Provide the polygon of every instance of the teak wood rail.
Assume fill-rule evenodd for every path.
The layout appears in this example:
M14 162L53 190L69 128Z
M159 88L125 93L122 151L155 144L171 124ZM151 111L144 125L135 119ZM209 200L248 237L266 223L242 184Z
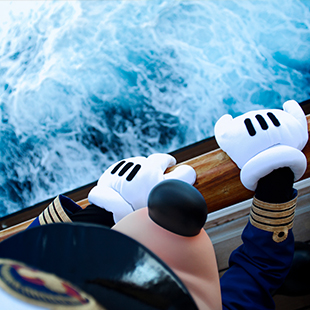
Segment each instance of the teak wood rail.
M240 181L240 170L234 162L220 148L183 162L173 167L167 169L167 172L171 171L177 167L178 165L187 164L193 167L197 174L197 179L194 185L203 195L207 203L209 213L219 210L248 199L252 198L253 193L245 188ZM14 234L25 229L34 220L32 219L0 231L0 241L1 241ZM303 151L306 156L308 164L306 172L302 178L303 179L310 177L310 142L309 140ZM88 199L83 199L77 203L84 209L88 204ZM308 131L308 135L310 130L310 114L307 115Z
M248 199L253 198L253 192L246 189L242 184L240 180L240 170L234 162L221 149L217 149L210 152L181 163L183 164L187 164L193 167L197 174L197 179L194 185L203 195L207 203L209 213L216 211ZM310 142L309 140L303 151L307 159L307 169L302 178L303 179L310 177ZM308 135L310 132L310 114L307 115ZM174 168L167 170L169 171Z

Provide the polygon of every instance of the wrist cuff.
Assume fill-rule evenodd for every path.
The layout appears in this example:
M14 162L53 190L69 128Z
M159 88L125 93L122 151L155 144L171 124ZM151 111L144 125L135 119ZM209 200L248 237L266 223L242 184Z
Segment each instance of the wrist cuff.
M284 167L289 167L294 174L294 181L298 180L302 177L306 170L307 166L307 160L305 155L299 150L295 148L285 145L276 145L259 153L255 156L250 159L242 168L240 174L240 178L243 185L248 189L252 191L256 189L258 181L262 178L270 173L274 170Z
M294 199L285 203L275 204L277 203L268 203L261 201L254 197L250 214L250 221L252 225L259 229L270 232L273 232L273 240L278 243L283 241L287 238L288 232L293 226L293 224L297 199L297 195Z
M72 222L68 215L66 213L62 205L60 200L60 196L57 196L51 204L38 216L40 225L65 222Z

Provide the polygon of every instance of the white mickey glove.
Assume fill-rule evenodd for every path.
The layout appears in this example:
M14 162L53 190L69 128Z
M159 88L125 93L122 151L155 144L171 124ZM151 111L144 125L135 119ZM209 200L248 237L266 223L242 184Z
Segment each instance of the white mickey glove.
M307 143L308 137L307 121L304 113L299 104L293 100L283 103L283 110L273 109L252 111L244 114L233 119L231 115L226 114L219 119L215 126L215 137L220 147L238 166L241 169L240 178L244 186L250 190L255 190L259 179L267 175L274 170L281 167L290 167L294 173L295 181L302 177L306 169L307 163L306 157L301 151Z
M166 154L153 154L148 157L133 157L118 162L110 166L103 174L100 178L97 184L90 192L88 196L88 201L113 213L114 220L116 223L121 219L135 210L142 208L147 206L147 199L152 188L160 182L167 179L179 179L193 185L196 179L196 171L190 166L186 165L182 165L178 167L170 173L164 174L166 169L176 164L176 160L173 156Z

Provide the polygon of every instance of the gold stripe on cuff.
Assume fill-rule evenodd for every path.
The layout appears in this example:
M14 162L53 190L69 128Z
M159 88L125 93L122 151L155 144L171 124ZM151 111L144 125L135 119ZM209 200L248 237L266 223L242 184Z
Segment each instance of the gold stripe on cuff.
M60 202L59 196L57 196L57 197L54 201L55 210L62 221L63 222L72 222L71 220L64 210ZM56 221L56 218L59 223L61 221L56 217L55 218Z
M250 221L252 225L264 231L273 232L273 240L276 242L280 242L284 241L287 237L289 229L293 227L297 197L290 201L282 204L276 204L268 203L261 201L254 197L250 214Z
M72 222L71 220L64 210L60 202L59 196L57 196L52 203L50 203L48 207L40 214L39 219L40 225L42 225L54 223L67 222Z

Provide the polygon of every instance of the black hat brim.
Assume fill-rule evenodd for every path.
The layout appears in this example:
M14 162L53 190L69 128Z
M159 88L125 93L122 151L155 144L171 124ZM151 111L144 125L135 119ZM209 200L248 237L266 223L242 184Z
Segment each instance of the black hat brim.
M188 310L197 308L189 292L180 280L170 268L153 253L141 244L125 235L113 230L101 226L84 224L66 224L62 223L35 227L15 235L0 243L0 257L15 260L42 271L53 274L73 284L96 299L99 304L109 309L133 309L137 310L168 309L181 309Z

